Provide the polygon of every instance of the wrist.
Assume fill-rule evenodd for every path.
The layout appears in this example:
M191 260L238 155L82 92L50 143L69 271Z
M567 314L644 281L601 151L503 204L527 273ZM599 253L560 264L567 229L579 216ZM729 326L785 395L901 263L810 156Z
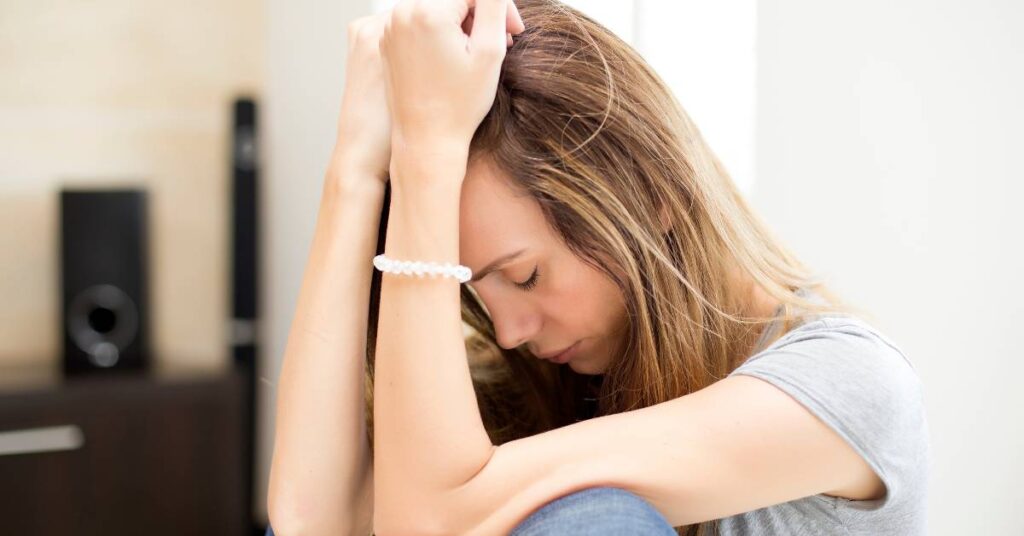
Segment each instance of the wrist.
M396 127L392 132L391 141L391 150L392 162L396 156L403 158L411 158L428 162L438 161L446 163L452 160L464 160L468 157L470 141L459 135L438 133L413 135Z
M433 140L428 142L393 145L389 169L393 190L414 188L443 189L460 188L466 173L468 158L468 145L461 143L442 140Z
M349 198L353 197L368 198L383 198L386 190L386 174L382 180L378 174L356 163L343 160L336 161L332 159L325 176L322 194L326 196Z
M388 171L387 154L365 147L359 147L350 143L345 143L339 140L332 151L328 165L328 174L340 175L344 178L348 176L356 176L362 179L368 179L383 184L388 180Z

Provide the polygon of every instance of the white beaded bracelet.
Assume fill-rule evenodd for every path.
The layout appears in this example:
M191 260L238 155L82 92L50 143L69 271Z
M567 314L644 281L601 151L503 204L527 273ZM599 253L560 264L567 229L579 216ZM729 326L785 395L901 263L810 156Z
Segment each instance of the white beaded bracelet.
M425 276L436 277L436 276L456 278L461 283L467 283L473 275L468 267L461 265L454 265L450 263L439 263L419 261L401 261L387 258L384 254L373 257L373 264L379 271L401 275L415 275L421 278Z

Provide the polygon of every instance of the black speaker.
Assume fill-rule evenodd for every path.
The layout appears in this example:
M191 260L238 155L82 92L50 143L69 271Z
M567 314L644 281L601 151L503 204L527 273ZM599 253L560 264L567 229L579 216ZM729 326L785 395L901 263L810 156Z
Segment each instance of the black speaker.
M64 372L69 375L103 371L140 371L148 368L150 361L148 343L147 204L145 191L140 189L75 190L65 188L61 190L60 205L61 250L60 254Z
M244 367L255 367L258 338L257 329L258 314L257 299L259 218L258 214L259 164L257 134L257 109L255 100L247 97L239 97L232 103L231 164L231 274L232 294L231 299L230 340L235 364Z
M242 372L245 380L246 418L241 427L248 448L239 454L246 468L245 480L246 524L255 528L251 533L262 535L265 530L262 523L257 524L251 514L254 498L253 475L255 470L256 420L257 395L256 380L259 369L259 306L258 294L259 234L259 186L258 109L256 100L246 95L233 99L231 111L231 152L230 157L231 187L231 262L232 286L231 293L230 344L235 368Z

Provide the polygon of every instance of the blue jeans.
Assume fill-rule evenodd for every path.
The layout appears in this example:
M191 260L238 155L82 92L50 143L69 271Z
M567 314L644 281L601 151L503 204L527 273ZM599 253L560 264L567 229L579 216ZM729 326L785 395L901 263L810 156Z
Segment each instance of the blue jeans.
M627 534L641 536L676 536L676 532L656 509L640 497L622 489L610 487L593 487L572 493L549 502L530 515L512 530L508 536L614 536ZM275 536L269 526L265 536Z

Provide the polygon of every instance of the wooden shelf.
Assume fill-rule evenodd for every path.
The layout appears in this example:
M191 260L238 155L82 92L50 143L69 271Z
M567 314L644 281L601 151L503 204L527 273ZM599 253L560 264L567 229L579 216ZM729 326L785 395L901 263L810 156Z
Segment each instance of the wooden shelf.
M64 380L45 373L13 382L10 374L0 387L0 513L6 534L44 535L249 535L251 528L246 493L246 435L248 388L242 373L232 370L216 373L110 374Z

